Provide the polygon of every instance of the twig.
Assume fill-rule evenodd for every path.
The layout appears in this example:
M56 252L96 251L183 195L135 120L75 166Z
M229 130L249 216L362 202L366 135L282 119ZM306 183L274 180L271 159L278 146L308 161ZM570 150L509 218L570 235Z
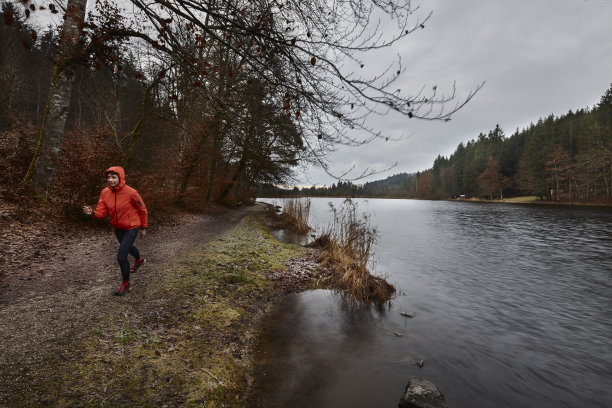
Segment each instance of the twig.
M224 387L225 386L223 382L216 376L208 370L205 368L201 368L201 370L205 372L217 381L220 385Z

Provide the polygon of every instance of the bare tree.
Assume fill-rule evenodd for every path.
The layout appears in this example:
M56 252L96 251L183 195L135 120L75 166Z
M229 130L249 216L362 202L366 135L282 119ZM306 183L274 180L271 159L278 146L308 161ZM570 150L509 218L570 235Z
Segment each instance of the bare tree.
M68 0L62 27L58 51L55 63L55 70L52 76L37 146L25 178L25 182L33 181L35 186L44 194L48 194L55 170L55 162L59 155L62 145L74 78L74 65L73 61L82 52L84 19L87 0Z
M510 179L502 175L499 171L499 162L490 155L487 162L487 166L483 173L478 177L478 181L481 191L487 194L491 200L493 199L495 194L499 193L499 198L503 200L503 190L511 185Z
M369 75L364 63L372 52L398 44L416 30L424 28L431 13L422 20L414 18L416 9L410 0L331 0L284 1L266 0L220 0L201 2L186 0L129 0L138 11L129 25L113 27L106 35L134 37L144 41L172 58L177 67L191 73L194 83L205 84L211 89L224 91L210 93L211 109L223 109L223 99L232 94L242 92L237 79L245 75L256 78L269 88L269 97L296 122L310 158L329 171L326 154L339 145L361 145L379 137L389 137L370 125L368 117L395 112L410 118L429 120L446 120L472 98L481 85L457 102L454 87L446 94L440 93L436 86L411 93L396 88L395 83L405 69L399 56L385 68ZM223 65L211 60L207 53L211 45L225 54ZM367 169L361 176L369 175Z
M371 125L368 118L393 112L412 118L427 120L446 120L472 98L481 85L457 102L454 87L446 94L440 93L436 86L411 93L397 89L395 83L405 70L400 57L381 70L367 71L365 63L372 52L398 44L416 30L423 28L431 13L421 20L414 17L417 10L410 0L315 0L279 2L275 0L216 0L201 2L186 0L130 0L133 9L125 10L117 0L100 1L88 22L84 22L86 0L68 0L54 73L36 152L24 180L32 181L47 194L55 170L54 162L61 148L72 87L73 63L78 60L94 67L117 64L117 44L128 39L130 46L145 45L166 67L170 66L182 82L174 89L164 88L162 83L150 90L176 102L173 106L176 124L184 129L181 103L193 99L192 85L205 91L206 120L214 124L207 133L196 136L202 146L209 145L209 199L227 127L229 106L233 99L246 97L244 79L261 82L267 92L262 102L275 107L291 121L302 141L305 153L300 158L317 163L330 174L326 154L340 145L360 145L385 135ZM190 160L179 189L185 190L197 161ZM356 177L345 174L335 176L343 179L353 179L373 174L372 170L366 169ZM139 136L138 122L131 135L132 142ZM133 153L133 142L128 150L128 163ZM182 139L191 137L185 132Z
M569 181L569 185L571 189L572 160L566 150L562 146L557 146L549 155L546 163L547 181L553 185L553 193L550 198L553 200L561 200L561 193L565 191L564 187L567 181ZM571 201L571 193L569 198Z

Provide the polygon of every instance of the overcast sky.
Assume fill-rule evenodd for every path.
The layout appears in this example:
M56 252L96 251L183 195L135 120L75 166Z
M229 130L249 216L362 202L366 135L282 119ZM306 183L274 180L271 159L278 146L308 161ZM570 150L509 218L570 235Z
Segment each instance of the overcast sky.
M358 182L380 179L401 172L411 173L428 169L439 154L449 157L460 143L476 138L480 132L487 133L498 123L507 136L550 114L559 116L573 110L595 105L612 83L612 0L417 0L423 16L433 10L433 15L424 29L414 32L406 42L391 52L400 55L408 70L398 87L417 91L423 86L438 85L438 91L450 90L455 80L459 96L465 96L481 82L486 81L485 85L469 104L453 116L450 122L431 122L392 116L372 118L372 125L391 135L404 137L399 141L376 141L358 148L344 148L330 155L332 168L338 175L355 164L357 171L367 168L383 169L397 162L392 170ZM298 171L298 185L330 185L337 181L319 169L312 168L305 171Z

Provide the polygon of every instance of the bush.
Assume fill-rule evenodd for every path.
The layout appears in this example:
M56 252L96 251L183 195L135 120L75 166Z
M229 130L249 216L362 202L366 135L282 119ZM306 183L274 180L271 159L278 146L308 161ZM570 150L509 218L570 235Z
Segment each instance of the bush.
M51 199L64 207L67 213L80 213L82 205L89 203L93 206L97 201L101 190L106 184L103 173L105 169L113 165L118 165L119 152L112 140L112 135L110 129L101 127L90 131L83 129L76 129L66 133L60 158L56 163L56 170L51 191Z
M17 124L9 130L0 133L0 159L0 196L10 200L14 200L22 188L22 181L33 155L33 151L31 140L35 138L36 130L31 123L25 124Z
M391 298L395 292L395 288L382 277L373 275L370 271L375 268L372 260L374 247L378 237L377 230L370 225L370 215L358 216L357 205L348 197L341 208L337 209L330 203L333 214L333 221L313 243L324 249L324 261L334 268L338 274L340 287L357 299L367 305L373 303L381 307L389 303Z

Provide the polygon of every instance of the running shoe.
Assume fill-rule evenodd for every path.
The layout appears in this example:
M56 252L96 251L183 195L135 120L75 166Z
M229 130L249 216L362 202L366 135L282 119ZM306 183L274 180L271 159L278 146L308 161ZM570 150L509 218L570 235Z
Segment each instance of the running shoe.
M131 284L128 280L128 282L122 282L121 286L119 288L114 294L118 296L126 295L125 294L130 291L131 291Z
M138 268L140 268L146 261L147 260L143 257L142 257L139 259L135 260L134 264L131 266L130 271L132 273L136 272Z

